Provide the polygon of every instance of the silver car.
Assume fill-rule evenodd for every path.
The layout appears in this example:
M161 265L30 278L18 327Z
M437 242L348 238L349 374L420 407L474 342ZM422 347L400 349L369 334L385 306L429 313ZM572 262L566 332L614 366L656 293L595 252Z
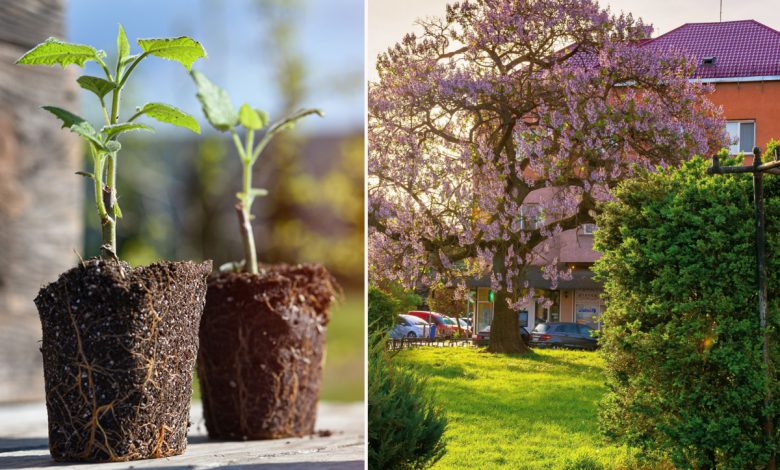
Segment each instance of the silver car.
M414 316L404 314L400 314L396 324L390 332L390 337L395 339L406 338L418 338L426 337L430 331L430 326L426 321Z

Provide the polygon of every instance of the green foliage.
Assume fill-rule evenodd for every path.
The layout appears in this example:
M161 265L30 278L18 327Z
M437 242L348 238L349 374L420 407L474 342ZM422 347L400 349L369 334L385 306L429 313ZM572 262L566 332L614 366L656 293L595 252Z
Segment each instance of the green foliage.
M105 141L101 139L97 132L91 124L81 117L61 108L50 106L42 106L43 109L51 113L61 120L63 124L61 128L67 128L72 132L82 137L95 147L105 152L109 152Z
M467 316L466 307L466 300L459 300L455 298L455 290L451 288L447 288L435 286L431 288L426 302L431 310L454 318Z
M48 38L46 41L36 46L17 60L16 64L35 65L47 65L51 66L58 65L62 66L63 68L67 65L74 64L82 68L87 61L98 61L105 55L102 51L98 51L92 46L64 42L55 38Z
M399 311L399 302L384 291L374 286L369 286L368 295L368 328L370 337L374 332L387 333L392 329L396 322L396 316Z
M99 77L85 75L78 78L77 81L81 88L92 92L102 100L106 94L114 90L118 86L114 83Z
M408 370L395 367L386 349L380 333L374 333L370 340L368 403L368 466L373 469L416 469L428 467L444 456L445 448L443 437L448 422L441 410L435 403L424 381Z
M697 158L679 168L647 173L619 185L615 192L616 201L606 204L599 219L595 248L604 253L593 269L604 283L608 307L602 318L604 326L600 341L606 362L609 392L604 399L600 423L608 436L641 448L647 461L667 456L680 468L759 468L768 460L770 444L761 428L766 414L776 415L777 403L764 407L766 383L762 354L762 338L756 310L754 223L752 200L752 178L742 175L706 175L707 162ZM769 304L772 361L777 362L776 330L780 303L780 259L774 256L780 248L780 181L769 175L764 179L768 246ZM773 382L774 397L778 396L777 382Z
M123 123L108 125L102 127L100 132L105 134L109 137L132 131L141 130L150 132L154 132L154 129L146 125L137 123L132 123L127 122Z
M204 75L197 71L192 71L191 74L197 86L197 98L201 103L204 114L211 125L216 129L220 131L228 131L238 124L239 120L239 116L235 109L227 91L215 85Z
M241 125L248 129L254 130L261 129L265 125L259 113L248 105L249 104L244 103L241 107L239 113L239 118Z
M266 190L252 187L252 168L263 150L274 136L283 130L291 128L297 121L308 115L315 114L323 116L322 111L315 109L305 109L292 114L268 126L268 116L265 112L253 109L247 104L241 105L240 112L236 111L227 91L212 82L200 72L192 71L191 75L197 87L197 97L201 104L203 112L210 124L218 131L229 131L243 166L243 190L237 193L240 211L239 224L244 250L243 268L250 273L258 273L258 268L254 237L250 222L252 218L251 207L256 197L268 195ZM255 132L266 126L267 128L260 142L255 146ZM244 143L239 137L236 128L240 125L246 129L246 135ZM233 265L240 266L240 262Z
M398 303L397 313L405 313L409 311L418 309L422 304L422 298L412 290L404 287L400 283L394 282L382 286L384 290L392 296Z
M90 178L95 182L95 202L102 229L102 255L107 258L116 258L116 222L121 216L116 189L118 155L121 145L116 139L123 133L134 130L153 130L148 126L130 122L143 115L200 133L199 125L193 117L172 106L160 103L151 103L144 106L126 122L120 122L121 92L132 72L145 57L152 55L180 62L189 70L194 61L207 55L201 45L192 39L185 37L158 39L139 39L138 43L143 50L142 54L130 55L130 46L123 28L119 24L117 39L117 56L113 74L104 61L105 52L97 50L92 46L68 43L52 38L36 46L17 60L17 64L36 65L77 65L82 68L87 61L96 61L104 72L105 78L86 75L77 78L79 86L95 94L98 99L105 122L100 131L84 119L67 110L50 106L43 107L63 122L63 126L83 138L87 144L94 168L93 172L78 172L82 176ZM105 105L104 98L111 93L110 108Z
M171 105L160 103L148 103L138 108L136 114L130 118L130 121L134 120L135 118L144 114L158 121L189 129L196 133L200 134L200 126L196 119L192 116Z
M127 37L124 30L123 26L120 24L118 27L117 41L118 61L121 64L125 58L130 55L130 45Z
M138 39L137 43L146 54L150 54L168 60L172 60L181 63L189 72L192 65L197 59L206 57L206 52L200 43L188 37L167 38ZM124 34L121 30L119 34Z

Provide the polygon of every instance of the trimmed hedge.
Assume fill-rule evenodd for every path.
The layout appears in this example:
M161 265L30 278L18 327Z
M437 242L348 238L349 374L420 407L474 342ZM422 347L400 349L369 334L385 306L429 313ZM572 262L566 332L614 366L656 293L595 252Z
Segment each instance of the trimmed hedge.
M647 173L618 185L614 194L616 201L605 204L597 222L595 248L604 254L594 267L597 277L605 283L606 311L603 316L602 353L607 362L608 388L599 420L606 435L641 448L648 463L669 459L679 468L763 468L777 439L768 443L763 428L764 416L770 414L777 421L778 400L765 409L764 400L767 385L762 357L762 339L756 307L755 235L751 177L744 175L706 175L709 163L697 158L679 168ZM776 175L764 177L769 287L769 314L772 363L779 363L776 330L780 311L780 257L775 256L780 248L780 181ZM776 380L770 384L775 398L780 397Z

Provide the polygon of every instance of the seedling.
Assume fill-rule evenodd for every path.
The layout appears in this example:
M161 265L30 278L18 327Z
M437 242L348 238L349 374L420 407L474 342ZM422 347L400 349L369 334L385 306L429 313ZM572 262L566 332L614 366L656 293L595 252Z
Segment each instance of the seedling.
M315 114L322 117L323 113L318 109L303 109L293 113L269 125L269 118L266 112L256 109L244 102L237 112L227 92L213 83L200 72L194 71L191 74L197 86L197 96L202 105L203 112L211 125L220 132L230 132L243 166L243 184L242 191L236 194L238 202L235 206L238 217L244 252L244 260L240 263L230 263L222 267L237 270L242 269L246 272L257 274L258 268L255 242L251 222L251 207L255 198L267 195L266 189L252 188L252 168L264 149L274 136L285 130L292 128L303 117ZM241 141L237 131L238 126L246 129L245 140ZM259 142L255 144L255 131L265 130Z
M142 52L131 55L130 46L123 28L120 24L118 30L116 63L112 73L104 60L106 53L91 46L64 42L52 37L33 48L17 60L18 64L60 66L64 67L73 64L83 68L88 61L95 61L102 69L106 78L84 75L76 79L79 85L97 96L105 122L99 131L83 118L67 110L52 106L43 107L62 121L64 127L78 135L87 143L93 163L93 172L77 172L94 181L96 206L101 221L102 235L101 257L105 259L116 259L116 225L122 214L119 206L116 186L118 153L121 148L118 138L121 134L132 131L154 131L151 127L134 121L144 115L153 119L189 129L200 134L200 127L195 118L168 104L153 102L142 105L125 121L120 120L121 93L132 73L141 62L150 55L179 62L189 71L194 60L206 57L206 52L200 43L188 37L145 39L136 40ZM106 107L105 98L111 93L110 107Z

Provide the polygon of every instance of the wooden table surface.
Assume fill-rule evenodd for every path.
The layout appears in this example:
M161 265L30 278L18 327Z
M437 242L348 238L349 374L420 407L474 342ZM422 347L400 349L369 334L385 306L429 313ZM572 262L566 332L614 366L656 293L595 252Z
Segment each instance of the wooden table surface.
M235 442L212 442L207 439L200 402L193 402L187 451L182 455L169 458L114 463L92 464L62 464L53 461L48 454L46 412L44 403L0 406L0 469L37 468L49 467L86 469L97 468L105 470L123 468L211 469L216 468L245 469L283 469L287 470L312 469L364 469L365 459L364 407L362 403L348 404L320 403L316 430L331 432L316 434L310 437L259 441Z

